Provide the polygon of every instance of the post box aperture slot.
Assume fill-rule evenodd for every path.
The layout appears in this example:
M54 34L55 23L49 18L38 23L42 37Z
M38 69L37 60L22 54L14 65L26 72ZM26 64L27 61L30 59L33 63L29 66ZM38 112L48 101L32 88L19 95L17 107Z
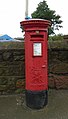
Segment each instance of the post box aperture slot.
M33 43L33 56L42 56L42 43L38 42L34 42L36 43Z
M44 38L44 36L42 35L31 35L31 38Z
M42 41L44 40L44 35L42 34L31 34L30 37L31 42L32 41L37 41L35 40Z

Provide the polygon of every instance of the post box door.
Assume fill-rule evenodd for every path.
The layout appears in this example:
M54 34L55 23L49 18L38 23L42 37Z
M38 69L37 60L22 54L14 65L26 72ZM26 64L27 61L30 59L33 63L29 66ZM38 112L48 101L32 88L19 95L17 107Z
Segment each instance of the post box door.
M30 40L27 40L27 43L25 44L26 48L27 55L26 56L26 68L27 66L26 71L26 89L31 90L43 90L47 89L48 85L47 87L48 84L47 79L47 34L42 33L43 37L44 38L41 38L37 36L37 39L35 36L32 40L30 37L30 35L28 36Z

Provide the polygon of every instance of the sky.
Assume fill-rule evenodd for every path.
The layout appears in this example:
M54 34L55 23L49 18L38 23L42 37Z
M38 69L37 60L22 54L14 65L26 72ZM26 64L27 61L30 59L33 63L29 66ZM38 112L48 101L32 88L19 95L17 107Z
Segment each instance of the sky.
M26 0L0 0L0 35L5 34L7 34L13 38L18 37L23 37L22 31L20 27L20 22L24 20L25 20L25 4ZM68 13L67 15L68 7L68 1L66 0L46 0L48 5L51 10L55 10L57 15L58 13L61 17L61 19L63 22L62 24L63 28L62 28L58 31L56 31L56 34L62 33L63 35L68 34L68 30L67 26L68 22ZM31 17L31 13L32 13L36 10L38 3L42 2L44 0L29 0L29 12L28 12L30 17Z

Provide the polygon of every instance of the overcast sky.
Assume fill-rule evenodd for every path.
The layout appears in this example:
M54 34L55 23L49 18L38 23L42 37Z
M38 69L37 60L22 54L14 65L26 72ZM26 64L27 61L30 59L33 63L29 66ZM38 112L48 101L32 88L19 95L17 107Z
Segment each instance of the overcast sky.
M11 36L12 37L22 37L22 33L20 27L20 21L24 20L25 18L25 1L27 0L0 0L0 34L7 34ZM66 0L46 0L49 7L51 9L56 11L56 14L58 14L62 17L61 18L63 21L62 26L63 24L63 28L56 32L56 33L60 34L58 33L67 34L68 34L68 27L67 29L68 25L67 26L68 22L68 13L67 15L68 9L68 1ZM29 16L31 16L31 13L36 10L36 8L39 2L44 1L42 0L29 0Z

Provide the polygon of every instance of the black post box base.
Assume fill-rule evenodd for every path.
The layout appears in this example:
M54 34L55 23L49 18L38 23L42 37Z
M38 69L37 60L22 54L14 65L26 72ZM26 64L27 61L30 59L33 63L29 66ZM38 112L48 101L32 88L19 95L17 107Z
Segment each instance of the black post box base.
M43 91L30 91L26 90L26 105L31 108L34 109L40 109L47 105L48 101L48 91L47 90Z

